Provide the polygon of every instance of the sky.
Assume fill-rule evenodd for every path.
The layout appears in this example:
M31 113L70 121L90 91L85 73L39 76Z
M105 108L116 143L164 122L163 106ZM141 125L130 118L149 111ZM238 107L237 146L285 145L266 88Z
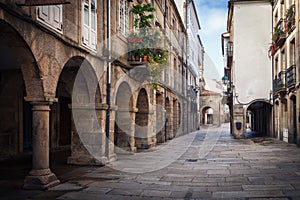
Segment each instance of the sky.
M194 0L196 7L201 27L200 35L206 54L207 52L206 59L206 68L204 68L204 76L209 76L210 79L217 78L215 79L222 77L224 73L223 64L222 52L221 45L221 34L226 32L227 14L227 10L228 0Z

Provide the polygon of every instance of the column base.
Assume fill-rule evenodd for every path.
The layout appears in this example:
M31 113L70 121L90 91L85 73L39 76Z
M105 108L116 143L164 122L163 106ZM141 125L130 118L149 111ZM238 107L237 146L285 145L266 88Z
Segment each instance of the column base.
M117 159L117 154L113 153L109 155L109 157L108 161L111 162L118 160Z
M29 172L29 175L27 175L24 181L24 185L23 187L24 189L33 190L45 190L51 187L58 185L60 182L57 178L55 174L51 172L52 171L48 168L49 169L44 169L38 170L34 169Z
M68 164L79 165L89 165L98 166L102 166L106 165L108 161L107 157L103 157L105 156L99 158L84 156L85 157L79 156L69 156L67 162Z

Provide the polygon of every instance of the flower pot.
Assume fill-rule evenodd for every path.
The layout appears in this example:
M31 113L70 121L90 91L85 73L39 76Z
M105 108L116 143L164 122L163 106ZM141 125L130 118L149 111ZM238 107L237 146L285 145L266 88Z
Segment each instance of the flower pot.
M143 61L147 62L146 61L148 60L148 56L146 55L143 56Z
M136 54L134 57L135 57L135 61L140 61L140 56Z

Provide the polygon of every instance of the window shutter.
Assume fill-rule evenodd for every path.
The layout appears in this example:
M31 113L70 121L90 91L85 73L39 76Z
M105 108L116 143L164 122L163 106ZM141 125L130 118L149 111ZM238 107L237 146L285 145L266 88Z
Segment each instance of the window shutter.
M89 28L90 30L89 21L90 21L89 18L89 5L83 1L83 16L82 14L83 20L83 25L82 40L83 44L88 45L89 43Z
M44 21L47 22L51 21L50 20L50 6L39 6L38 9L38 17Z
M53 26L59 30L61 30L62 26L61 27L62 23L62 6L58 5L60 6L52 6L53 17L52 22L51 22Z

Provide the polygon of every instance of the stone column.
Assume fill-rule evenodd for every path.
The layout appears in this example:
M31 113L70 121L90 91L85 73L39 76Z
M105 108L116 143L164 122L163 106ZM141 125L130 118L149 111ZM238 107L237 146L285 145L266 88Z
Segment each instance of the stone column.
M135 145L135 123L136 113L138 110L137 108L133 108L131 112L130 110L131 125L130 138L130 151L132 152L136 152L137 150L136 146Z
M72 112L72 127L71 150L71 155L68 159L68 164L83 165L97 165L104 166L108 161L107 157L105 157L105 128L105 115L107 108L107 104L83 104L85 103L77 104L71 104Z
M110 110L110 115L109 138L106 138L106 157L108 158L108 162L112 162L116 160L117 160L117 156L115 152L114 137L115 124L115 120L116 110L118 109L117 106L115 106L111 105Z
M56 185L60 183L60 182L57 178L54 173L52 173L49 167L49 118L50 106L53 102L32 102L33 108L32 107L33 125L33 133L32 138L33 136L32 147L32 169L29 174L25 179L24 184L24 189L35 189L42 190Z

